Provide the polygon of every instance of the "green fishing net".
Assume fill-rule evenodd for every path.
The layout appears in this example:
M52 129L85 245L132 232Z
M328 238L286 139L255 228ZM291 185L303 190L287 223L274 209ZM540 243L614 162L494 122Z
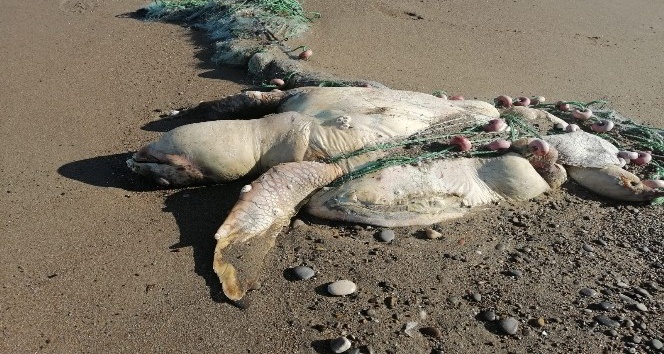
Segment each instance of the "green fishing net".
M215 51L211 60L217 64L245 66L252 55L263 50L268 46L285 42L290 38L299 36L307 30L312 19L320 15L312 12L305 12L299 2L294 0L159 0L147 5L144 9L146 19L172 22L200 29L215 43Z
M406 138L372 146L329 158L328 162L335 162L378 151L384 152L383 156L338 179L332 185L339 185L345 182L391 166L411 164L420 164L429 160L444 158L497 156L504 153L487 149L487 143L501 139L513 142L521 138L539 138L544 135L564 134L565 130L555 126L550 122L530 121L507 109L501 116L509 128L501 132L484 132L485 123L477 124L474 116L461 113L440 124L431 127ZM570 124L577 124L582 130L596 135L610 142L620 150L631 151L649 151L652 156L651 163L641 166L629 165L625 168L645 179L664 179L664 130L639 124L621 115L616 111L606 107L605 101L594 101L588 102L572 101L568 102L572 108L568 111L560 111L555 104L540 104L532 107L548 112ZM473 144L470 150L462 152L454 145L450 144L450 139L462 135ZM581 121L573 117L571 112L573 108L591 109L594 115L589 119ZM607 132L600 133L593 131L592 125L603 120L610 121L614 124L614 128ZM652 204L664 204L664 198L658 198Z

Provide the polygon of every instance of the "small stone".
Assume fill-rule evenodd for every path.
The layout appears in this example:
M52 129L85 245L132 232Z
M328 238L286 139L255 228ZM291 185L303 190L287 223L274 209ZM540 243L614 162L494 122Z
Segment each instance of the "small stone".
M452 305L456 307L458 307L461 302L461 300L459 297L455 296L451 296L447 298L447 301Z
M482 299L482 295L478 293L473 293L471 296L472 300L476 302L480 302Z
M616 283L616 286L623 288L627 288L630 286L627 283L620 281Z
M634 322L632 320L628 319L626 321L625 319L624 326L629 328L634 326Z
M425 231L425 235L427 239L438 239L442 237L443 235L439 232L430 228L427 228Z
M420 331L423 335L439 339L443 337L442 333L439 328L433 327L425 327L420 329Z
M392 296L385 298L385 303L388 308L391 309L395 307L397 303L397 298L393 296Z
M641 343L642 339L643 338L638 335L633 335L630 339L631 342L637 344Z
M653 348L657 350L661 349L664 345L660 340L656 339L652 339L650 343L650 344Z
M588 297L593 297L597 295L597 291L593 289L589 288L583 288L578 292L582 295Z
M379 233L377 237L378 241L387 243L393 241L395 237L395 232L392 230L388 229L384 229Z
M517 333L518 329L519 323L515 318L511 317L508 317L500 321L499 326L502 331L508 334L512 335Z
M653 296L647 291L647 290L640 287L633 288L635 292L641 295L649 298Z
M597 239L595 242L599 245L603 246L607 246L608 245L607 242L602 239Z
M597 308L603 311L609 311L615 309L615 305L609 302L601 302L597 304Z
M291 228L295 229L306 225L306 223L300 219L295 219L291 224Z
M360 354L361 352L359 348L355 348L351 349L348 353L349 354Z
M519 277L523 275L523 272L519 270L513 269L505 271L507 272L504 273L509 276Z
M306 280L311 278L315 275L315 271L312 268L304 266L297 266L292 269L292 272L294 276L295 276L297 280Z
M327 289L329 294L336 296L343 296L348 295L354 293L357 289L356 284L349 280L339 280L328 285Z
M641 303L637 303L635 306L636 309L640 311L644 312L648 311L647 307L643 304Z
M480 318L482 319L489 322L496 320L496 315L494 311L492 310L486 310L482 312L481 311Z
M411 322L407 322L404 326L404 332L407 336L412 337L412 331L418 326L418 322L412 321Z
M615 330L611 330L608 332L609 336L613 337L617 337L618 336L618 332Z
M595 317L595 321L601 325L603 325L609 327L619 327L620 323L614 320L613 320L606 316L603 315L599 315Z
M584 250L588 252L594 252L594 248L590 245L589 244L585 244L582 246L583 250Z
M630 297L624 294L619 294L619 298L625 302L625 303L633 305L637 304L637 301L636 301Z
M538 327L545 327L546 323L545 319L543 317L539 317L536 322Z
M499 243L495 245L495 249L499 251L501 251L505 250L505 245L501 243Z
M330 341L330 346L331 350L335 353L342 353L348 350L351 346L351 342L344 336L336 338Z

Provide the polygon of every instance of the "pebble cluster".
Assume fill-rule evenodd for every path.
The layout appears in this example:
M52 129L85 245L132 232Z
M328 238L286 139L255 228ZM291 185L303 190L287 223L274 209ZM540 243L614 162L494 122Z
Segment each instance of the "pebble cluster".
M301 230L309 247L295 247L299 264L291 269L293 284L302 284L303 296L311 301L305 308L315 314L307 326L315 331L321 343L320 352L345 353L401 353L416 348L426 353L467 352L472 348L460 348L459 336L475 342L487 351L504 352L515 346L524 350L559 353L582 350L594 352L662 353L664 324L663 271L664 239L652 236L654 230L645 225L635 226L640 218L654 217L660 210L619 205L602 210L607 215L584 216L586 200L583 190L577 190L582 196L559 196L530 203L529 209L508 205L496 207L496 211L479 217L478 224L487 227L487 237L482 240L464 239L463 234L483 234L475 227L459 222L444 228L379 229L363 226L342 227L338 238L321 237ZM592 220L619 214L624 225L609 232ZM634 274L628 265L634 254L642 256L651 272ZM426 279L419 286L405 274L411 274L413 279ZM427 251L442 245L441 251ZM451 287L446 284L466 284ZM398 255L409 254L406 259Z

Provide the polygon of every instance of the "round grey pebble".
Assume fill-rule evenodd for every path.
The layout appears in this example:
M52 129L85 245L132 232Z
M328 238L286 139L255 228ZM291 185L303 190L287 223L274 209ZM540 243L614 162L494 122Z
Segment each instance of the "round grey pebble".
M602 315L600 315L595 317L595 321L601 325L603 325L609 327L619 327L620 323L616 321L609 318L609 317Z
M348 295L354 293L357 289L356 284L349 280L340 280L329 284L327 288L328 293L335 296L343 296Z
M656 339L652 339L650 343L653 348L657 350L661 349L664 345L660 340Z
M495 249L499 251L501 251L505 250L505 245L501 243L499 243L495 245Z
M471 296L471 298L474 300L472 301L480 302L482 299L482 295L478 293L473 293Z
M597 291L593 289L589 288L583 288L578 292L582 295L588 297L593 297L597 295Z
M587 244L585 244L582 246L583 250L584 250L588 252L593 252L594 250L594 249L591 245Z
M306 280L311 278L315 275L315 271L312 268L304 266L297 266L292 269L292 272L294 276L295 276L297 280Z
M632 336L630 340L632 341L630 342L637 344L641 343L642 339L643 338L637 335L633 335L635 336Z
M337 338L330 341L330 346L331 350L335 353L342 353L348 350L351 346L351 342L346 337L342 336Z
M648 310L646 306L645 305L641 303L637 303L635 306L636 309L640 311L643 311L644 312Z
M508 334L512 335L517 333L518 329L519 323L515 318L511 317L508 317L500 321L499 326L502 331Z
M481 317L483 320L491 322L492 321L496 320L496 315L494 311L492 310L486 310L481 313Z
M389 229L384 229L386 230L382 230L378 235L377 239L382 242L390 242L394 240L395 236L395 235L394 231Z

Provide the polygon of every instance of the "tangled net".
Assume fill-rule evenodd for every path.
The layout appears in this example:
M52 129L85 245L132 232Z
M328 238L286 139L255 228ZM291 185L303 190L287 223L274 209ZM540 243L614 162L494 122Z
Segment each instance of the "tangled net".
M290 37L296 37L305 32L313 19L319 17L318 13L304 11L300 3L294 0L158 0L146 6L143 10L146 19L173 22L197 28L203 30L215 44L215 52L211 60L217 64L221 64L246 67L250 57L271 45L277 45L284 46L284 42Z
M434 159L464 157L482 157L497 156L505 153L487 149L486 145L501 138L511 142L526 137L539 138L544 135L564 134L565 131L550 124L541 124L527 120L507 110L500 116L510 127L502 132L485 132L483 128L484 124L477 124L474 117L462 114L447 121L401 140L387 142L329 158L326 162L336 162L376 151L385 151L385 157L369 162L361 168L341 177L331 184L337 186L345 182L391 166L411 164L420 164ZM569 111L560 111L555 104L539 104L531 107L548 112L570 124L578 124L582 130L600 137L610 142L620 150L649 151L652 156L651 162L643 166L629 165L625 167L635 174L651 179L664 179L664 130L639 124L627 119L614 110L606 108L606 102L597 100L589 102L572 101L567 103L574 107L591 109L594 113L592 117L584 121L576 120ZM465 136L472 144L472 148L464 153L455 146L449 143L454 136ZM598 133L592 130L591 125L602 120L609 120L614 123L614 128L608 132ZM657 198L651 204L664 204L664 198Z

